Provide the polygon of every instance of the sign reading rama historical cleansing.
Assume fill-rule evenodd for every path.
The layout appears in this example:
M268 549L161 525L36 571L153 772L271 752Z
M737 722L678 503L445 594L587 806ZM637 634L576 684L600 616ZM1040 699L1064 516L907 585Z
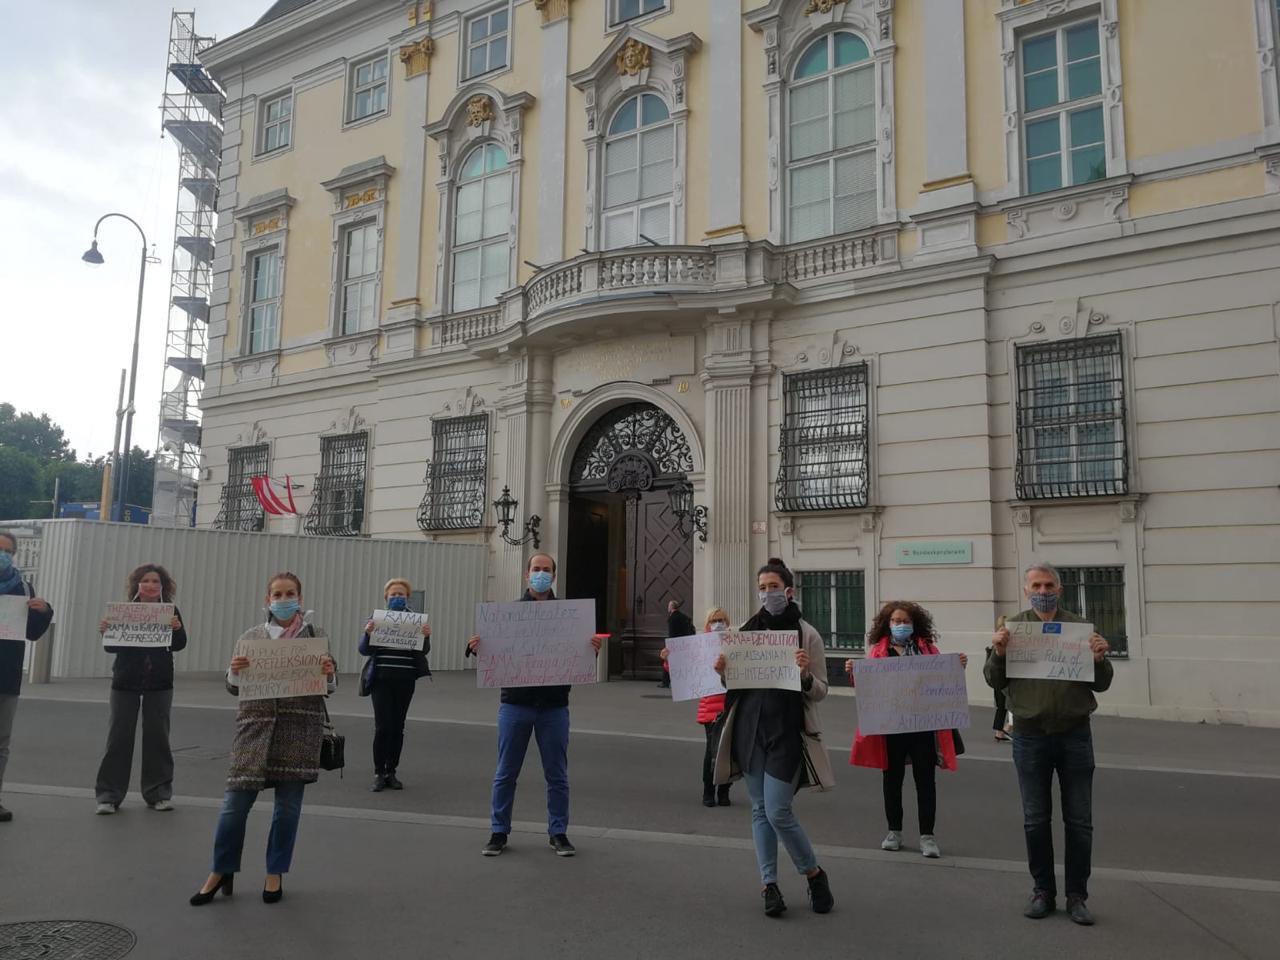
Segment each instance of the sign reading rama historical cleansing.
M20 595L0 595L0 640L25 640L28 614L28 596L24 593Z
M524 601L498 603L480 603L476 605L476 631L479 636L477 682L479 688L585 684L597 682L596 654L591 642L595 632L595 601L591 599Z
M873 658L854 661L854 671L859 731L868 735L958 729L969 727L969 713L965 674L958 654Z
M728 634L712 632L687 636L667 638L666 643L673 701L685 701L725 692L725 686L713 666L721 651L721 641Z
M728 689L770 688L797 691L801 690L800 670L795 661L795 653L799 649L796 631L733 631L723 634L722 649L726 659L725 670L725 681Z
M271 638L255 641L240 640L236 645L235 655L249 658L249 666L237 674L235 680L241 701L320 695L326 695L327 683L321 660L329 653L328 640L322 637L299 636L291 638Z
M103 645L109 647L153 648L168 648L172 642L172 620L174 616L174 604L164 603L109 602L103 617L108 627L102 635Z
M1095 680L1094 658L1088 642L1095 631L1094 624L1036 620L1005 622L1010 635L1006 651L1006 675L1011 678L1033 678L1091 682Z
M422 631L428 620L428 614L407 611L374 610L372 617L374 630L370 637L370 646L415 651L423 651L425 638Z

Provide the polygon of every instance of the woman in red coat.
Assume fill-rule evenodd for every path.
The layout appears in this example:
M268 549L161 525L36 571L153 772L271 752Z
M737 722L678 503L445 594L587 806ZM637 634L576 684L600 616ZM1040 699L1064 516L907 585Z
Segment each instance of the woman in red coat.
M917 795L921 854L928 858L940 858L940 849L934 835L936 808L935 767L956 770L957 758L954 739L950 730L863 736L859 729L855 737L850 764L879 769L883 772L883 793L888 832L881 844L882 849L892 851L901 850L903 819L902 793L907 762L911 764ZM906 601L893 601L882 606L867 636L870 658L919 655L938 655L937 638L930 613L917 603ZM852 659L845 664L851 685L854 679ZM960 653L961 665L967 665L967 655Z
M721 693L699 698L696 720L704 729L706 737L706 748L703 761L702 774L703 789L702 802L705 807L726 806L732 805L729 797L730 783L722 784L717 788L714 782L714 767L723 721L725 694ZM729 626L729 616L723 608L716 607L709 610L705 619L702 632L707 633L727 630ZM660 653L665 669L669 651L664 647Z

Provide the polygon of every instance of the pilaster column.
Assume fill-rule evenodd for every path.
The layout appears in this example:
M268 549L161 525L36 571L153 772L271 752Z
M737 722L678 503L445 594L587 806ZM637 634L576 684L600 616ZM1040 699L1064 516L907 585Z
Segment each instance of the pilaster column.
M709 58L710 107L707 120L709 130L707 168L708 216L707 238L714 240L745 240L745 228L742 222L742 145L741 126L742 104L741 62L742 52L742 17L740 0L710 0L710 37L706 47Z
M548 266L564 259L565 168L567 139L569 24L567 0L553 0L542 8L546 19L542 27L542 74L538 101L539 149L538 154L537 259L541 265Z
M500 419L503 438L503 451L493 490L495 500L500 495L503 487L509 487L511 495L518 503L509 533L518 539L523 533L524 520L531 514L528 492L528 408L525 388L527 357L520 355L511 359L509 366L509 384L495 406ZM495 542L496 558L494 572L495 595L500 599L516 599L523 588L525 561L529 546L515 546L496 536Z
M402 48L402 59L407 79L397 90L397 111L401 116L402 136L401 160L395 184L398 195L399 239L394 254L394 271L390 288L389 306L384 316L384 323L389 324L419 319L422 313L419 299L423 226L423 206L427 141L422 129L427 121L427 105L429 74L423 64L429 64L431 40L425 37L415 43ZM403 349L412 349L413 336L388 344Z

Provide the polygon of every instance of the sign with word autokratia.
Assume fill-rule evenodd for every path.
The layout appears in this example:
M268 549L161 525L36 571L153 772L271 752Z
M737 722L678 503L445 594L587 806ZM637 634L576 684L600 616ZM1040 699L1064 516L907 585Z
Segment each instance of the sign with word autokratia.
M965 674L958 654L869 658L854 661L854 673L859 731L868 735L959 729L969 727L969 713Z

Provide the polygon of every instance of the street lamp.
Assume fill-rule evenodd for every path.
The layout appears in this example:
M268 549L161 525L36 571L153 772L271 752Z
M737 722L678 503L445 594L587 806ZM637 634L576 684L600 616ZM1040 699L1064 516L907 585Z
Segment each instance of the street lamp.
M115 490L108 512L109 519L116 520L123 512L124 501L127 494L136 380L146 267L149 258L147 252L148 246L145 233L137 222L127 215L112 212L100 217L94 228L91 246L82 256L82 260L93 265L102 265L105 259L99 251L97 237L100 226L107 218L116 217L129 221L138 231L142 240L135 325L129 381L127 404L125 408L124 455L122 463L119 449L113 450L113 465L116 471L114 486Z
M520 546L531 541L535 549L540 547L539 532L541 518L537 515L533 515L524 522L524 535L518 539L513 537L509 533L509 528L515 521L514 516L518 501L510 495L509 486L504 486L501 498L492 503L498 513L498 521L501 527L500 535L504 541L514 546Z
M693 504L694 492L692 485L686 479L679 479L670 488L668 494L672 512L676 518L678 527L682 533L689 535L696 531L701 542L706 542L708 534L707 530L708 510L705 506ZM691 527L686 531L685 520L690 520Z

